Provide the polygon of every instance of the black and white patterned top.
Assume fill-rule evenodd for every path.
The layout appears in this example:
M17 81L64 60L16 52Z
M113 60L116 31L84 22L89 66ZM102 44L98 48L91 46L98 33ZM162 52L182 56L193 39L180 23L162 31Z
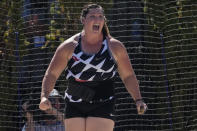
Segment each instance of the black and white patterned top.
M92 54L92 55L84 53L81 48L81 35L78 42L78 43L72 55L72 58L69 60L68 65L66 69L66 79L70 80L74 80L93 81L98 81L107 80L111 79L115 77L116 73L117 66L115 61L109 49L108 44L106 39L103 40L102 46L99 52L95 54Z

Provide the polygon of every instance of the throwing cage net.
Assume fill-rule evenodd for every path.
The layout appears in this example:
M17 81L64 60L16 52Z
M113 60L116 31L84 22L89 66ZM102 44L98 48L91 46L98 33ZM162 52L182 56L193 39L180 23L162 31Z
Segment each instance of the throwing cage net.
M40 100L41 82L50 61L57 47L66 39L82 30L82 26L80 22L80 16L81 10L85 4L92 2L100 4L104 8L108 25L111 35L122 42L126 47L132 64L140 84L140 89L143 97L148 106L148 111L143 115L137 115L135 104L129 94L120 80L119 75L117 78L115 92L116 96L115 115L115 131L148 131L146 130L155 131L197 131L197 59L197 0L173 0L169 1L161 0L138 0L134 1L124 0L63 0L2 0L0 4L0 102L0 131L7 131L11 129L17 131L21 130L26 121L25 112L23 108L23 104L28 101L31 106L27 109L34 113L34 120L41 122L49 119L39 111L38 105ZM63 72L56 84L55 88L63 95L66 88L66 80ZM64 105L63 101L60 101L62 106Z

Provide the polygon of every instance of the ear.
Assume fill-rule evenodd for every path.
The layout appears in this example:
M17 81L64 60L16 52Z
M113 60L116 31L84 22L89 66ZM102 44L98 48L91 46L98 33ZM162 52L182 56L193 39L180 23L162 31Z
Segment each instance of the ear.
M85 20L85 18L83 17L81 17L81 22L84 26Z

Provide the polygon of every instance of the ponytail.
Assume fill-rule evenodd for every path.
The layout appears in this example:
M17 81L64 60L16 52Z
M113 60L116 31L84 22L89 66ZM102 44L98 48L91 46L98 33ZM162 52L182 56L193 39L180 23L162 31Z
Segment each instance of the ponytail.
M109 37L110 35L108 27L106 22L105 20L104 25L102 30L103 36L105 36Z

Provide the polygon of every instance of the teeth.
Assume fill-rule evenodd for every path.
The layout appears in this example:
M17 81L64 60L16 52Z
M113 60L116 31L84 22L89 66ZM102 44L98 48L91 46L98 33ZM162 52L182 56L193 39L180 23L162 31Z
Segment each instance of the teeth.
M99 24L94 24L93 27L94 30L99 30Z

